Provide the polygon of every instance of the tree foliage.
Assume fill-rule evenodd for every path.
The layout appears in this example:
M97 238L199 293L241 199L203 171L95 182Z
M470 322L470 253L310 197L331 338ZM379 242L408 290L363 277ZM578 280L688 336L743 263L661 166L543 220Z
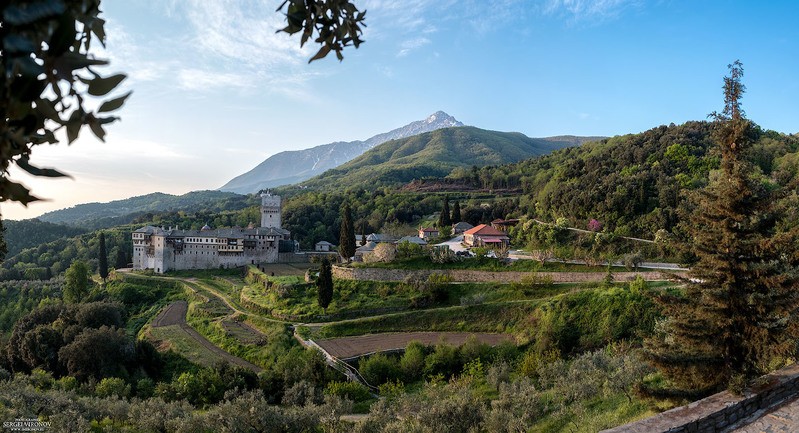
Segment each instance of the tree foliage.
M338 59L343 60L342 50L351 44L356 49L364 42L361 38L362 32L361 27L366 27L364 22L366 11L360 12L354 4L347 0L284 0L277 11L285 10L287 26L279 31L291 34L302 33L300 44L302 47L310 39L315 37L314 42L321 46L317 53L308 62L323 58L333 50Z
M59 304L45 306L37 309L18 320L5 348L6 355L11 369L16 372L28 372L39 367L58 377L69 374L83 381L91 377L98 379L109 376L127 376L129 372L137 368L136 348L132 340L128 338L123 327L125 323L123 307L117 303L94 303L69 305Z
M103 280L105 282L109 274L108 271L108 261L105 242L105 234L101 231L99 235L98 265L98 269L99 275Z
M356 246L353 221L351 208L349 204L345 203L341 210L341 221L339 243L339 253L345 260L349 261L355 254Z
M443 229L443 228L451 226L452 222L451 220L449 202L448 197L444 196L443 207L440 213L438 224L439 229Z
M108 63L89 54L93 39L105 44L104 20L99 17L100 0L73 1L46 0L35 2L6 2L2 7L3 25L2 32L3 55L0 59L3 71L0 77L0 153L0 201L11 200L26 204L37 199L22 185L9 179L8 172L13 163L34 176L58 177L65 175L54 169L36 167L29 162L33 146L45 143L57 143L56 133L63 130L69 143L75 142L82 126L88 126L101 141L105 135L104 126L118 119L107 114L121 107L130 93L100 103L96 111L86 109L87 96L101 97L111 93L126 76L121 74L103 77L94 69Z
M79 303L88 295L90 286L88 265L83 260L75 260L70 266L65 273L64 300L69 303Z
M316 284L318 292L318 297L317 297L319 306L323 308L326 314L326 309L331 303L333 296L333 288L332 269L331 264L327 258L323 258Z
M799 312L799 295L797 291L796 262L789 253L795 242L795 233L776 231L781 212L777 206L780 190L771 187L768 181L747 158L757 136L754 126L744 116L739 103L745 87L741 82L743 68L739 61L729 65L730 75L724 79L725 109L720 113L714 113L714 139L721 158L720 170L712 174L708 186L690 195L682 220L683 246L694 254L697 260L691 271L684 297L661 297L668 319L661 324L658 335L648 341L648 353L651 360L672 382L674 392L692 392L703 394L764 373L773 361L792 357L799 332L796 319Z
M456 200L454 203L452 210L452 214L450 218L452 224L457 224L457 223L462 221L462 215L460 205L460 201Z

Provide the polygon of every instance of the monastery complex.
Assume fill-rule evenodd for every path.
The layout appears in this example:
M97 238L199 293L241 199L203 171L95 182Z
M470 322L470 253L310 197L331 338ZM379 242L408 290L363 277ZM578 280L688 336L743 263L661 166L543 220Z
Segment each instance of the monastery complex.
M278 261L281 243L290 240L290 232L281 228L281 200L279 196L263 193L261 197L261 226L256 228L230 228L212 229L206 225L200 230L186 230L149 226L138 229L132 233L133 249L133 268L139 270L150 269L160 274L170 270L199 269L240 267L250 264L274 263Z

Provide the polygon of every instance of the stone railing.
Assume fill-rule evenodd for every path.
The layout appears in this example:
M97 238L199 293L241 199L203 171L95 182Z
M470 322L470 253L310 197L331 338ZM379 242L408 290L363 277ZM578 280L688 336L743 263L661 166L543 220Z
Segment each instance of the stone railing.
M333 276L340 279L368 281L404 281L408 279L427 279L431 274L446 275L456 282L491 282L508 283L519 282L533 274L529 272L511 272L460 270L416 270L373 268L333 266L332 271ZM603 281L606 275L604 272L537 272L536 275L540 278L552 278L553 283L578 282L598 282ZM654 271L645 272L613 272L615 281L630 281L639 276L648 281L668 280L670 274ZM685 275L681 271L677 275Z
M631 423L601 432L602 433L705 433L724 432L736 427L745 425L782 404L799 396L799 365L795 364L762 377L764 384L757 388L746 390L743 395L737 396L728 391L721 392L703 399L636 422Z

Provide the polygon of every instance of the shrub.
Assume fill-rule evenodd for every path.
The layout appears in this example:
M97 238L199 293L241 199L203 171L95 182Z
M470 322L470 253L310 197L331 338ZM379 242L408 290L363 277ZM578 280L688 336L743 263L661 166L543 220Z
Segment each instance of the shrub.
M147 378L143 378L138 381L136 385L136 394L139 398L143 399L152 398L155 394L155 384L152 379Z
M359 362L359 369L361 374L368 383L372 385L377 386L386 382L400 378L400 369L398 361L394 358L381 353L378 353L364 359Z
M433 352L426 357L425 368L425 372L428 376L437 374L441 374L446 377L450 377L461 371L462 364L459 358L457 349L450 345L439 342L435 347Z
M404 353L400 359L400 368L404 378L408 382L421 379L425 366L425 346L421 343L417 341L410 341L407 346Z
M390 400L393 400L402 396L405 394L405 387L403 382L397 381L389 381L379 386L378 389L380 396Z
M123 379L119 378L104 378L95 386L95 395L99 397L105 397L116 396L121 398L130 396L131 385L127 385Z
M282 400L282 405L297 406L308 406L318 404L322 402L323 396L313 384L304 380L295 383L285 390Z
M325 390L325 394L337 396L343 398L348 399L354 402L360 402L365 401L371 398L371 394L367 388L360 383L348 381L344 382L333 381L328 384ZM389 383L383 384L388 385Z
M465 364L477 359L487 361L491 356L492 349L488 344L482 343L473 335L472 334L458 350L460 355L461 363Z
M552 287L553 283L553 279L551 275L540 275L536 272L532 272L530 275L526 276L519 282L514 282L510 284L512 289L521 291L527 295L533 294L538 289L542 289Z
M524 355L519 365L518 370L520 374L529 377L537 377L542 366L549 364L559 359L560 355L558 351L554 349L552 349L542 352L540 352L534 349L529 349Z

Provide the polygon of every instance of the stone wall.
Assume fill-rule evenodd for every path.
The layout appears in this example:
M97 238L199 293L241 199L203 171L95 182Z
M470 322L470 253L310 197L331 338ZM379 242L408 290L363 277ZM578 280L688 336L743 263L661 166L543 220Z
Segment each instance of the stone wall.
M727 391L722 392L684 406L673 409L643 420L606 430L600 433L710 433L727 431L738 426L744 425L786 402L799 396L799 365L795 364L763 377L764 386L745 391L743 395L737 396Z
M341 279L369 281L404 281L409 278L418 279L427 279L431 274L446 275L456 282L494 282L507 283L518 282L531 275L531 272L502 272L463 270L414 270L352 267L333 266L332 272L334 277ZM551 277L553 282L557 283L564 282L598 282L603 280L606 274L602 272L537 272L538 277ZM625 281L634 280L638 275L648 281L665 280L669 277L660 272L613 272L615 281Z

